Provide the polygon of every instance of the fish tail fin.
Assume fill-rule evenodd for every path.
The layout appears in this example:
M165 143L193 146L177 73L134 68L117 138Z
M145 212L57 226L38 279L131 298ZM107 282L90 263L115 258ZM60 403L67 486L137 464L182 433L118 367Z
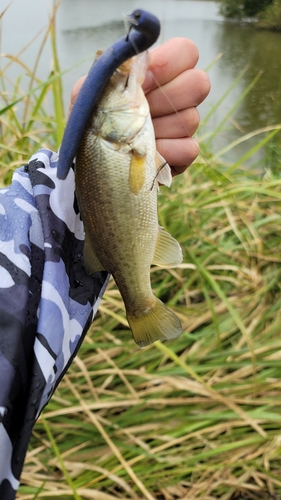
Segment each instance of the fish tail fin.
M151 307L143 314L137 317L127 314L127 317L135 342L142 348L158 340L164 341L178 337L182 332L182 326L177 316L166 306L160 300L155 297L155 299Z

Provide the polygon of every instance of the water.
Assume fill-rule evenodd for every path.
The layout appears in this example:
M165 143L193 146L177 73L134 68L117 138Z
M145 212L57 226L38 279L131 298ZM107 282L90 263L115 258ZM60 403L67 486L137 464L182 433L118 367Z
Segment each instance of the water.
M280 64L277 54L281 53L281 33L259 31L247 24L242 25L226 22L218 15L218 6L214 1L188 0L145 0L62 0L57 17L57 40L60 62L63 71L73 68L64 75L64 100L67 107L71 89L76 80L88 71L97 49L106 47L125 33L122 15L140 7L150 10L160 18L162 26L161 43L175 36L190 37L197 44L200 54L199 67L205 69L218 59L208 72L211 80L212 90L205 103L199 107L202 120L226 91L240 72L246 67L248 68L243 77L212 116L208 123L207 131L213 131L232 108L241 94L257 74L261 72L260 79L238 108L234 110L216 139L214 147L220 148L244 134L264 126L281 123ZM43 0L14 0L4 16L2 24L2 43L1 52L16 54L43 28L48 25L48 13L51 9L50 2ZM43 32L23 53L21 57L28 67L33 67L43 34ZM51 52L49 45L43 51L37 73L40 78L47 78L51 67ZM12 65L9 69L9 76L14 80L18 72L23 73L22 69ZM236 149L236 157L243 153L243 148L250 148L248 143ZM0 0L1 8L9 4L8 0ZM24 88L25 79L21 81Z

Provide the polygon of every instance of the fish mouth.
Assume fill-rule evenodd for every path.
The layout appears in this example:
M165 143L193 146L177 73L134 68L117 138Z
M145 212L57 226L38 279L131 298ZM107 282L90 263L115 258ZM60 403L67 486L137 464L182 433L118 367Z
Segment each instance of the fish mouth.
M107 114L113 112L111 113L121 112L119 113L133 114L139 109L139 105L134 103L133 103L129 105L122 105L108 108L106 107L100 107L99 112L105 113ZM148 114L146 113L137 113L140 114L141 116L145 116Z

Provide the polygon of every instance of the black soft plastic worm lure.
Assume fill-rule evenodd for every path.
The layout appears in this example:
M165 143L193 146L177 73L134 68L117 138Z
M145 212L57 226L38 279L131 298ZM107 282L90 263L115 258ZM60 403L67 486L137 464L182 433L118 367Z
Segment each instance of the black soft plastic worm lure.
M160 22L154 15L141 9L137 9L130 15L127 18L130 24L129 34L116 42L102 54L92 67L76 99L66 126L60 149L57 175L59 179L65 179L72 165L84 131L93 111L102 92L115 70L124 62L135 55L148 49L158 38L160 31Z

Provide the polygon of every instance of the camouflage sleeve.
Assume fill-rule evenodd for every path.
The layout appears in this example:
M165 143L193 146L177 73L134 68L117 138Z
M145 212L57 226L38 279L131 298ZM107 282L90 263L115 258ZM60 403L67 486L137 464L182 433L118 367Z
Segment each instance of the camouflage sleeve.
M33 426L42 409L48 402L61 379L75 356L92 321L108 281L108 274L104 271L88 277L83 267L83 248L84 232L74 193L74 175L72 169L64 182L56 177L58 154L42 148L29 162L14 173L11 186L0 190L0 383L0 500L11 500L15 498L27 448Z

